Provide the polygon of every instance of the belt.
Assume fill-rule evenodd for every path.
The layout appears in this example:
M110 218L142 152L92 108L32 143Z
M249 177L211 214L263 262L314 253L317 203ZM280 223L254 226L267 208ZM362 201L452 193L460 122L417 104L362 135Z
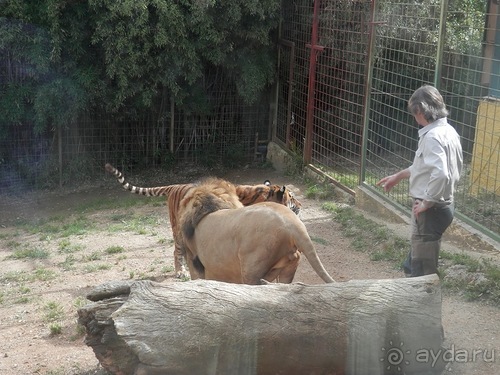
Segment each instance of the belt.
M454 202L451 200L443 200L445 201L435 202L434 203L433 207L443 207L451 205ZM419 198L414 198L412 199L416 202L421 202L425 199Z

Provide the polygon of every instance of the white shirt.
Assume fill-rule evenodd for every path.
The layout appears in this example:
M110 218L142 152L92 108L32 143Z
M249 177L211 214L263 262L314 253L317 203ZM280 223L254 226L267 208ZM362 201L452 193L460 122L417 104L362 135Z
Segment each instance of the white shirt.
M413 163L410 167L409 190L410 196L432 202L451 203L453 200L453 195L456 185L459 180L463 164L463 158L462 149L459 136L455 129L447 122L447 118L441 118L419 129L419 141Z

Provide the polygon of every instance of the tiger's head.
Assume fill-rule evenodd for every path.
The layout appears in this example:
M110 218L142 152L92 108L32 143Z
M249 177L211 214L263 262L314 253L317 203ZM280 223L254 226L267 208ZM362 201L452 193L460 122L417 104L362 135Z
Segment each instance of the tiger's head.
M301 207L301 204L299 200L295 198L294 193L284 185L280 187L279 185L271 185L269 181L270 190L269 195L267 201L274 201L282 204L286 206L290 209L297 215L299 215Z
M252 185L236 185L236 191L240 201L245 206L261 202L274 202L285 205L298 215L300 213L301 205L300 201L294 197L293 192L285 186L276 185L272 185L270 181L266 180L264 184Z

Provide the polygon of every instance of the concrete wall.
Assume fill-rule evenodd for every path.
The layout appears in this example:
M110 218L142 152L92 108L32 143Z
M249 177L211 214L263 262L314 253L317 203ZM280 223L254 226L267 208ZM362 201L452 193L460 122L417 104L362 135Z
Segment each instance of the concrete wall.
M268 145L267 152L267 161L271 162L275 169L281 172L285 172L291 168L292 166L293 155L289 154L287 151L282 148L277 144L271 141Z

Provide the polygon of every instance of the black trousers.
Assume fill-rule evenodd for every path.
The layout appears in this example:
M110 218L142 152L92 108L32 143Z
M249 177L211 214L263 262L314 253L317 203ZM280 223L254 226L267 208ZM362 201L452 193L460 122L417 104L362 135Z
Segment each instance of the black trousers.
M411 224L411 249L406 260L403 264L404 271L412 277L420 276L437 273L438 261L442 235L452 222L454 214L454 205L437 204L423 212L418 215L418 220L412 213Z

